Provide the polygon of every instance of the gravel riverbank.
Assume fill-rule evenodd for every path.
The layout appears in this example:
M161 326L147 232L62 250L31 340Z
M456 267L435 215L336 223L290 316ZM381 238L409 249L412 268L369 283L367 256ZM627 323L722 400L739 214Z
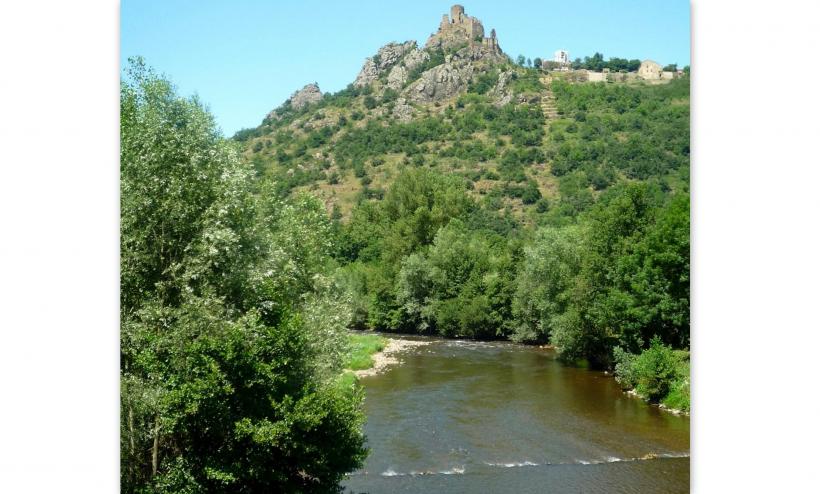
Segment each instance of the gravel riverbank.
M398 356L399 353L408 349L427 345L432 343L432 341L426 341L408 340L396 338L390 338L388 343L383 350L372 355L374 364L371 368L354 371L355 375L360 378L378 374L387 368L388 366L400 363Z

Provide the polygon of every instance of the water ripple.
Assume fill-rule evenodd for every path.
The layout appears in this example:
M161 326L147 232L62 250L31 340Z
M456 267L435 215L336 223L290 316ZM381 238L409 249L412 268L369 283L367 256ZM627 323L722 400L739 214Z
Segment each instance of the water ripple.
M691 455L687 452L682 452L678 453L651 453L638 457L625 457L607 456L603 458L589 459L577 459L572 462L547 462L540 464L529 460L510 462L483 462L486 466L498 468L508 468L538 466L583 465L596 465L609 463L643 461L667 458L687 458ZM465 466L457 466L444 470L434 470L402 472L397 472L391 468L381 473L380 476L387 477L418 476L435 475L463 475L465 472Z

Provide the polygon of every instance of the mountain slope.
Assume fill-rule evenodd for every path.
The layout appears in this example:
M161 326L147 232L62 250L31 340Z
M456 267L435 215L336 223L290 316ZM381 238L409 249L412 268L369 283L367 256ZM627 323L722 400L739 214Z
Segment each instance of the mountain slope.
M367 60L355 81L337 94L321 94L314 84L305 87L268 115L260 126L235 135L260 175L273 179L277 192L285 195L306 193L320 198L334 220L335 279L351 299L354 329L434 334L455 338L498 339L555 344L562 359L612 369L618 361L622 374L643 352L664 353L663 347L687 350L689 341L689 77L650 84L619 76L620 82L580 83L579 73L543 71L514 64L501 50L494 32L486 37L480 22L454 9L422 49L414 42L388 44ZM656 376L686 399L689 383L682 374Z
M275 178L282 193L308 192L319 197L329 210L346 219L355 205L365 200L379 200L403 169L423 167L464 177L471 194L489 210L502 212L524 223L565 223L593 204L600 192L617 183L628 181L655 181L665 190L688 190L689 91L688 78L662 85L568 83L560 72L548 75L539 70L516 65L501 51L494 31L486 38L479 20L465 15L463 11L451 13L421 49L414 41L387 44L365 62L354 82L339 93L322 95L315 83L306 86L267 116L259 127L242 131L235 136L259 172Z

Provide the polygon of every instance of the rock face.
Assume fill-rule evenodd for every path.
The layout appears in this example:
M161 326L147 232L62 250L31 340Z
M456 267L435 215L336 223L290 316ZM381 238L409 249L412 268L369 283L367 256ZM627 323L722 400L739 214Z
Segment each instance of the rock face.
M312 83L305 86L293 94L290 99L291 107L297 110L299 110L309 104L317 102L322 99L322 93L316 83Z
M418 81L412 83L404 92L405 96L411 101L418 103L426 103L439 101L450 98L461 92L466 90L478 68L485 62L505 61L505 55L481 45L472 45L463 48L456 53L445 57L445 62L424 72ZM504 96L508 90L506 84L509 78L509 74L500 91L500 97Z
M411 121L413 118L415 113L415 109L407 103L406 98L398 98L393 109L392 116L399 121L405 123Z
M376 81L379 77L398 62L409 52L416 48L416 41L408 41L400 44L396 43L390 43L380 48L374 57L367 58L359 74L354 82L354 86L361 87Z
M409 86L407 92L407 97L412 101L421 103L434 102L449 98L466 89L473 75L474 70L472 64L454 62L448 56L444 64L434 67L421 75L420 79Z
M511 101L513 94L511 89L509 86L512 79L513 71L509 70L507 71L503 71L499 74L498 81L494 87L490 92L490 96L494 99L496 105L501 106L505 105Z
M402 89L407 82L410 72L420 65L429 60L430 56L428 52L423 50L415 49L408 53L399 64L394 65L387 77L387 86L397 91Z
M408 53L403 62L405 67L410 71L411 71L423 63L429 60L430 56L428 52L420 49L415 49Z
M424 49L418 49L415 41L387 44L374 55L366 60L354 83L355 87L363 87L379 80L385 81L388 88L399 91L408 102L419 103L435 102L450 98L465 90L482 63L504 62L508 59L499 48L494 29L486 37L481 21L465 14L463 6L455 5L442 18L438 31L429 38ZM428 69L416 80L410 81L411 73L431 58L431 50L444 50L447 55L443 64ZM506 78L497 89L497 99L508 102L511 97ZM394 112L394 116L403 118L412 112L412 107L408 106Z
M401 65L395 65L391 70L387 78L387 86L392 89L397 90L402 89L407 79L409 71L405 66Z

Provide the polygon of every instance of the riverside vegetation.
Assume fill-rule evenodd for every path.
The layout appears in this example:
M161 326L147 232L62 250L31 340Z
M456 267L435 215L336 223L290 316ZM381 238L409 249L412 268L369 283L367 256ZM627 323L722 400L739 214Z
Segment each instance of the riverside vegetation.
M332 275L332 224L317 201L308 197L285 201L270 191L270 185L256 180L252 169L231 144L219 136L212 117L197 100L178 97L170 83L135 61L121 87L121 462L121 490L126 493L235 492L334 492L344 474L358 467L365 455L360 390L339 380L346 355L350 303Z
M429 47L373 62L373 80L293 105L297 95L265 118L261 125L224 139L200 100L178 96L170 82L134 60L121 84L121 431L122 491L132 493L189 492L334 492L345 474L359 467L365 455L361 390L346 369L362 368L383 340L349 340L350 328L555 345L565 363L615 371L618 382L649 400L689 410L689 76L663 84L573 84L513 62L497 53L485 57L467 45ZM426 74L445 69L470 74L463 86L427 99L405 99ZM393 68L407 62L408 53L420 59L397 85L387 79ZM554 97L558 117L545 116L539 101Z

